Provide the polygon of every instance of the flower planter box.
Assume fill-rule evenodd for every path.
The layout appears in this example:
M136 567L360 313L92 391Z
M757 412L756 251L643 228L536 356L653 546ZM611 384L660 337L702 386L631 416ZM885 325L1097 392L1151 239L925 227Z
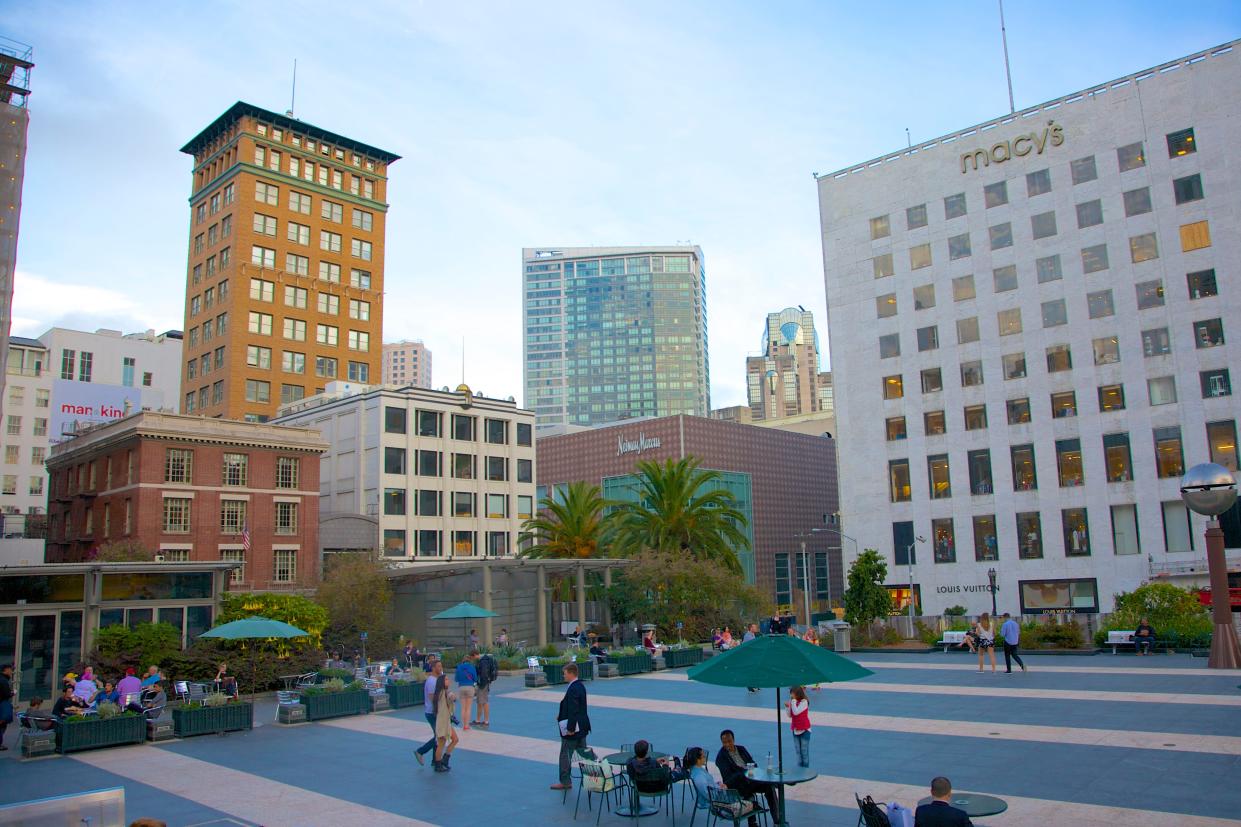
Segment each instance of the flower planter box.
M548 685L561 685L566 683L562 671L565 664L561 663L546 664L541 665ZM594 680L594 661L592 657L584 661L578 661L577 665L579 669L579 678L583 680Z
M399 685L387 684L384 688L388 696L391 708L402 708L424 704L424 682Z
M617 665L620 675L632 675L652 671L653 667L652 658L646 652L632 655L608 655L606 660Z
M145 717L135 714L124 714L108 719L102 719L93 716L84 720L56 722L58 752L65 753L96 748L129 744L142 744L146 739L147 729Z
M253 704L249 702L233 702L218 706L193 706L173 707L172 714L174 735L179 738L201 735L253 729Z
M310 721L368 713L370 709L370 697L367 690L359 690L336 692L327 692L311 695L302 694L300 703L306 707L306 719Z
M676 668L690 666L702 662L703 658L703 649L696 647L681 649L672 649L665 651L663 655L666 669Z

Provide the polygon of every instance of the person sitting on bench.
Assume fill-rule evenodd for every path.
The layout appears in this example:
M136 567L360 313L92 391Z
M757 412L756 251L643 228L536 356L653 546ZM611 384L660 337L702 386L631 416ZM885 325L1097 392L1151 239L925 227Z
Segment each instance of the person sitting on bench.
M1152 648L1155 640L1155 633L1148 621L1146 617L1142 617L1133 635L1133 640L1137 654L1142 655L1150 654Z

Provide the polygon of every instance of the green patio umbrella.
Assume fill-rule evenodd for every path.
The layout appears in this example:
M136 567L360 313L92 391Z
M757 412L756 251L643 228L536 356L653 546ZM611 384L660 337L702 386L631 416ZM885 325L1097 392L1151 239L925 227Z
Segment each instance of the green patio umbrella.
M450 608L433 615L432 619L442 620L449 619L463 619L463 638L468 649L468 632L466 631L467 621L471 619L494 617L499 617L498 613L484 608L467 601L463 601Z
M213 627L199 637L216 638L230 640L257 640L276 638L290 638L308 636L309 633L284 622L260 616L252 616ZM252 696L256 693L257 675L257 663L254 663L252 678Z

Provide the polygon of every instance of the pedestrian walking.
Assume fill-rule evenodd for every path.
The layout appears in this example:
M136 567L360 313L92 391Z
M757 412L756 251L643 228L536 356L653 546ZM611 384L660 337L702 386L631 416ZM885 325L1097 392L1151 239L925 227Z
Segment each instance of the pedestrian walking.
M437 713L435 703L435 691L443 674L442 662L437 659L430 664L428 676L424 685L424 715L432 730L431 738L418 747L414 754L420 766L424 764L426 754L435 750L437 741L436 732L436 723Z
M797 685L789 689L790 699L785 703L791 722L791 726L798 759L799 767L809 768L809 752L811 729L808 700L804 686Z
M579 678L579 670L576 663L571 662L564 665L563 674L568 685L559 706L557 720L560 735L559 768L559 782L550 786L554 790L571 790L571 759L575 751L587 749L587 737L591 729L587 706L587 693L584 685Z
M984 612L974 628L979 666L979 672L984 671L984 657L986 653L990 654L992 672L996 673L996 661L994 648L995 644L995 631L989 613Z
M12 700L14 696L11 684L13 669L12 664L5 664L0 669L0 750L5 750L9 748L2 743L8 724L12 722L14 717Z
M479 655L478 650L472 650L462 662L456 667L455 679L462 706L462 720L466 722L462 728L469 731L473 717L472 706L475 699L478 674L475 665Z
M446 675L442 675L437 683L433 697L435 712L435 735L436 745L433 766L436 772L445 772L450 770L449 761L453 750L458 743L458 737L453 726L453 710L456 696L451 690L451 681Z
M1000 634L1003 640L1004 655L1006 666L1006 673L1012 674L1012 660L1016 662L1023 672L1027 671L1026 667L1018 652L1018 648L1020 633L1020 625L1006 612L1003 616L1003 622L1000 628Z
M495 681L498 675L498 665L495 657L488 653L483 653L475 665L478 678L476 689L475 701L477 710L475 714L476 719L472 724L485 728L489 728L489 692L491 684Z

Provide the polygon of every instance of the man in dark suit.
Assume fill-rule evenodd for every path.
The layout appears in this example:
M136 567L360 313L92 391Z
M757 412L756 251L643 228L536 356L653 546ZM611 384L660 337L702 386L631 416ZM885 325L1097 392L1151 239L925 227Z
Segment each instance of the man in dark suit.
M720 733L721 748L717 754L715 762L725 786L739 792L743 798L751 799L758 793L764 794L774 822L779 822L778 802L774 786L765 782L754 781L746 777L746 765L755 763L751 755L745 747L735 743L734 731L726 729ZM750 827L757 825L757 818L751 814L749 821Z
M550 786L554 790L566 790L571 788L571 760L575 750L587 748L586 740L591 728L587 708L587 695L585 687L578 677L579 670L577 664L572 662L564 665L563 673L568 685L564 696L559 706L557 720L561 736L559 759L559 782Z
M952 796L952 785L947 777L936 777L931 784L932 801L918 806L915 813L915 827L972 827L972 822L964 811L952 806L949 802Z

